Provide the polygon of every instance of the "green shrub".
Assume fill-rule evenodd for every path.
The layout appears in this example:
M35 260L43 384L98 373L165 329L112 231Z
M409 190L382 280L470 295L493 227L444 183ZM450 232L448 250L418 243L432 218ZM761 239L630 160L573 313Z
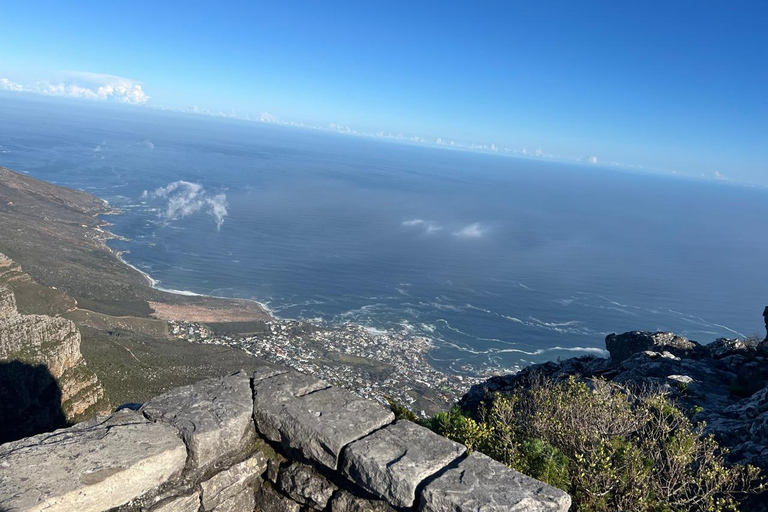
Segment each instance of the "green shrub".
M424 424L438 433L464 444L471 450L478 450L518 470L569 492L574 499L574 511L603 512L622 510L641 512L711 511L736 510L739 495L762 491L758 469L748 466L727 466L723 460L722 452L713 438L702 434L702 425L695 425L660 392L633 392L608 381L596 380L589 384L572 378L559 382L538 379L527 389L519 389L511 394L495 396L476 422L457 408L430 418Z

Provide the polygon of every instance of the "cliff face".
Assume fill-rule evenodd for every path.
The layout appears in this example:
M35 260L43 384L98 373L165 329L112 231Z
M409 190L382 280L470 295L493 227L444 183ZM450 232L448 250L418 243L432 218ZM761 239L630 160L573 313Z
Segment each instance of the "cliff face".
M0 380L9 396L5 397L2 405L4 440L14 437L61 426L62 420L73 421L83 416L109 411L109 406L104 397L104 392L95 374L88 369L80 351L80 334L74 323L63 318L40 315L22 315L18 313L13 292L8 288L0 286L0 363Z

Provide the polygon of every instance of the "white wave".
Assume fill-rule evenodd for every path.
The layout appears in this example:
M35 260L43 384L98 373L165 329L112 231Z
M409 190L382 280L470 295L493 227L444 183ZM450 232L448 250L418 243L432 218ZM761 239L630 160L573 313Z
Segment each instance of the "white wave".
M487 314L496 314L492 312L492 311L475 306L471 304L466 304L466 308L486 313Z
M361 327L367 332L371 334L378 335L385 335L389 334L389 331L385 329L371 327L371 326L362 325L359 327Z
M178 295L187 296L204 296L204 294L197 293L192 291L172 289L173 288L154 287L158 290Z
M421 329L430 333L434 333L436 329L437 328L433 325L431 324L427 324L421 323L423 324L420 324Z

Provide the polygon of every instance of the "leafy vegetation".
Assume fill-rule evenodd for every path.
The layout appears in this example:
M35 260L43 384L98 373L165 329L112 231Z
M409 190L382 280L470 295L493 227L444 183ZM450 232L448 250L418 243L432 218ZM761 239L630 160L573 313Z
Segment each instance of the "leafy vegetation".
M508 395L496 395L476 421L457 408L421 422L436 432L466 445L468 449L482 452L518 470L569 492L574 500L574 511L603 512L622 510L641 512L713 511L738 510L738 497L763 490L759 469L749 466L728 466L723 459L723 452L712 437L703 435L701 425L696 425L661 392L635 392L603 380L585 383L573 378L558 382L541 379Z

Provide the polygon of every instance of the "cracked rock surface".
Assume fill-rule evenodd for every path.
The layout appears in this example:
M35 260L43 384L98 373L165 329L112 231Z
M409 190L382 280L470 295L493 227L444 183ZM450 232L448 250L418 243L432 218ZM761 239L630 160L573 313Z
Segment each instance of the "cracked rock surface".
M571 499L565 492L510 469L506 466L478 452L475 452L459 463L458 467L450 469L426 486L422 493L420 508L422 512L482 511L487 512L567 512L571 504Z
M343 473L354 482L398 507L411 507L415 500L416 488L426 479L442 470L458 459L467 450L464 446L440 436L427 429L409 421L402 420L350 445L345 449L343 459Z
M123 504L178 476L184 468L187 454L184 444L172 427L151 422L136 412L124 410L107 417L99 417L69 428L28 438L0 446L0 510L12 512L30 509L67 512L72 511L85 512L106 510Z
M253 403L251 398L250 377L244 371L229 376L204 380L195 384L174 389L149 401L139 411L153 421L165 423L178 429L188 447L190 458L189 464L191 468L204 468L216 460L245 451L246 447L255 440L255 430L251 419Z

